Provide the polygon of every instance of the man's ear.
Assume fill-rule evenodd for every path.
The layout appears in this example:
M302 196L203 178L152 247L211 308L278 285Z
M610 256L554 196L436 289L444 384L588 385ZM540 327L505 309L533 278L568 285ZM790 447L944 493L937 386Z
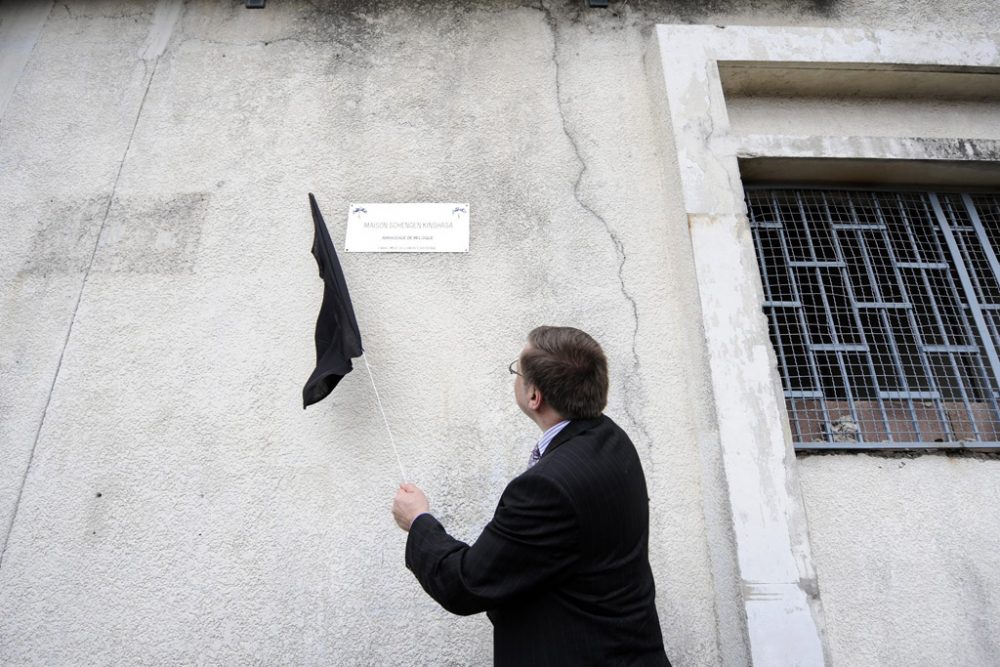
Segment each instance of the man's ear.
M530 385L528 399L528 407L533 410L539 410L543 403L543 398L541 393L537 387L533 385Z

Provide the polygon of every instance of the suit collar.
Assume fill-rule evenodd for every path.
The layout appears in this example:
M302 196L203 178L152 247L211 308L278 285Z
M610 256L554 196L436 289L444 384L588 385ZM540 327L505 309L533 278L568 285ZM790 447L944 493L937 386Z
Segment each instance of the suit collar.
M558 447L574 437L587 431L601 423L606 419L604 415L600 415L598 418L589 419L571 420L569 424L562 429L549 444L542 455L542 459Z

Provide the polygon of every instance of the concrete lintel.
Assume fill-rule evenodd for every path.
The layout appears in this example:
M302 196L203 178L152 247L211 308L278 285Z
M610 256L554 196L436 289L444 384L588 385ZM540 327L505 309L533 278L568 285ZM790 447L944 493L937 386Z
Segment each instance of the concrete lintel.
M878 137L745 135L719 142L714 149L728 156L735 153L738 158L776 157L793 158L855 159L991 162L1000 161L1000 141L989 139L964 138Z
M976 68L1000 68L1000 33L948 33L898 30L836 29L828 28L682 25L661 25L657 28L660 44L666 44L674 58L680 52L687 53L690 60L808 63L815 63L821 67L841 67L847 63L879 64L897 66L925 66L929 69L959 68L963 71L972 71Z

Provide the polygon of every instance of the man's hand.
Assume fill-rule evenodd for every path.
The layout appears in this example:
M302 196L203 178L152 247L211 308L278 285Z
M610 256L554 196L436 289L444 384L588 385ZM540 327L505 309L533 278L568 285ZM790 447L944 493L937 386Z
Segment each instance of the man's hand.
M408 532L413 520L421 514L429 512L429 503L425 495L416 485L405 483L400 485L394 500L392 508L393 517L400 528Z

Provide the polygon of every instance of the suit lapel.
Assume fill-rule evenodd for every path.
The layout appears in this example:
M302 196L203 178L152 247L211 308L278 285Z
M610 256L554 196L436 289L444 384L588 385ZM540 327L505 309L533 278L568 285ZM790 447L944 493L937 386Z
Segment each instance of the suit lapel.
M546 448L542 458L548 455L558 447L574 437L598 425L606 418L602 415L593 419L573 420L559 432Z

